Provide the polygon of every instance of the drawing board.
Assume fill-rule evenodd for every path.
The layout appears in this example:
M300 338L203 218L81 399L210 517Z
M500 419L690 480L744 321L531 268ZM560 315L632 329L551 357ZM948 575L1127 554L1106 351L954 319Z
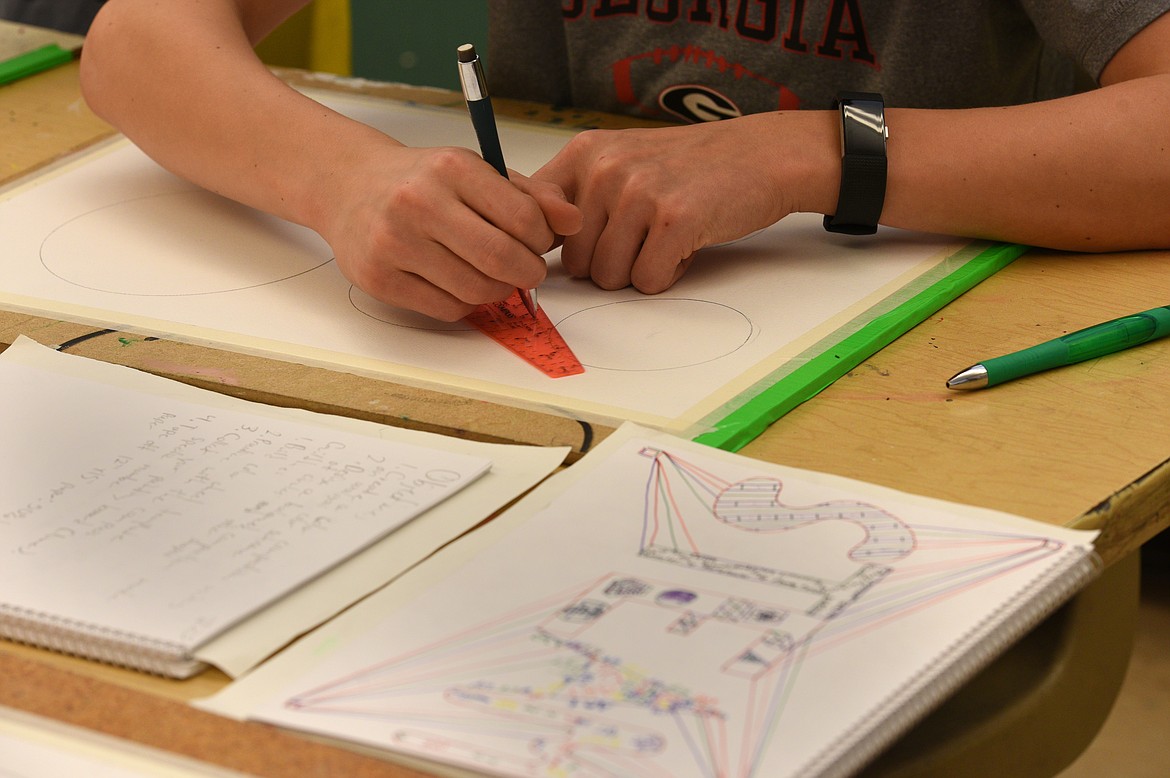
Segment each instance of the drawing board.
M627 425L504 515L204 704L221 713L258 719L491 774L525 776L800 776L848 774L1092 575L1092 532L1070 530L834 477L765 464Z
M632 289L608 292L567 276L553 251L548 278L540 290L540 304L587 369L584 374L551 380L465 323L445 324L385 306L351 285L339 272L329 247L316 233L205 192L163 170L124 138L87 153L8 192L0 202L0 230L5 236L0 304L13 308L342 369L614 426L624 418L691 437L715 430L750 399L873 321L924 294L934 310L966 287L941 283L959 273L990 274L997 265L980 265L984 244L888 229L866 238L827 234L816 214L797 214L735 243L703 250L682 282L659 296L646 296ZM334 108L413 145L477 145L467 116L462 112L328 92L309 93ZM531 174L571 137L567 131L503 121L500 138L510 167ZM867 341L860 359L885 343Z

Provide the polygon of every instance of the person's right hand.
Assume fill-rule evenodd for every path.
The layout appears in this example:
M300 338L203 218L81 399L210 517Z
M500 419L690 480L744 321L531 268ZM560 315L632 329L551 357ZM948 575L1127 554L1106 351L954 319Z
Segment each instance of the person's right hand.
M581 213L555 184L533 180L512 171L508 180L471 150L457 147L428 148L404 147L388 139L376 155L354 160L347 176L340 171L333 181L323 183L324 228L317 228L333 248L340 270L354 285L383 302L447 321L459 320L480 304L506 299L515 288L534 288L545 278L546 266L541 255L554 247L561 237L580 230Z
M197 3L159 3L154 0L108 0L92 27L81 66L83 92L91 107L166 169L218 194L317 231L331 246L340 269L351 282L381 301L441 319L456 320L484 302L507 298L514 287L535 287L546 275L542 256L558 238L580 229L581 216L555 183L538 183L517 175L510 182L468 148L409 148L376 129L344 116L284 83L257 58L254 45L305 4L307 0L202 0Z

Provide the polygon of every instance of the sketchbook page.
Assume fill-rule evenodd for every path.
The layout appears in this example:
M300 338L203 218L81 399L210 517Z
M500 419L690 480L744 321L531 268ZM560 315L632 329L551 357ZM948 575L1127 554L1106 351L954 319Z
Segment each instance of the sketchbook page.
M325 241L309 230L240 206L197 188L160 168L124 139L88 154L0 198L0 219L5 231L0 300L9 307L325 365L615 426L625 419L676 432L690 428L819 343L880 305L956 263L947 260L970 242L886 228L863 238L825 233L818 214L793 214L770 228L725 245L704 249L679 283L663 294L648 297L632 289L605 291L566 274L555 251L548 255L549 273L540 290L540 304L587 369L580 375L551 380L464 322L445 324L387 307L356 289L342 276ZM356 96L311 92L334 108L411 144L477 146L466 112L406 105ZM573 134L567 131L500 121L501 142L510 167L529 174L554 155Z
M550 776L567 769L678 776L831 774L868 757L1092 575L1092 534L835 477L761 463L628 425L502 516L207 701L204 707L493 774Z
M490 467L490 460L298 422L256 416L242 406L231 409L146 392L136 392L83 376L37 369L0 354L0 411L6 444L0 448L0 520L6 561L0 568L2 604L17 614L42 615L51 623L89 625L143 641L190 649L325 571L476 479ZM144 385L166 380L141 374Z
M389 582L450 541L467 532L538 483L561 464L570 450L566 447L541 447L482 443L444 438L433 442L438 449L491 458L492 468L468 487L429 510L424 516L408 523L344 563L197 649L196 658L216 666L231 677L238 677L300 635L337 614L341 609Z
M253 403L97 361L66 356L21 337L2 357L44 372L95 379L129 392L147 392L167 398L202 403L214 408L243 409L260 417L293 421L492 460L492 468L472 484L430 509L422 519L408 522L383 539L201 646L196 656L233 677L241 674L287 643L389 581L443 545L467 531L540 481L562 463L569 449L489 444L386 426L367 421Z
M235 678L241 675L297 637L335 615L345 607L391 581L448 542L469 531L537 483L560 465L570 450L566 447L542 447L480 443L472 441L441 439L435 448L491 458L492 468L472 484L352 558L197 649L196 657Z
M10 709L0 708L0 778L48 778L70 776L89 778L242 778L244 774L201 763L179 756Z

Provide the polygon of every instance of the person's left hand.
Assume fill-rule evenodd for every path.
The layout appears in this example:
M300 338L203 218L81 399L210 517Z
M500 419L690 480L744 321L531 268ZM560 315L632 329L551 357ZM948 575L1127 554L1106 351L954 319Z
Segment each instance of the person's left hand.
M797 208L792 192L802 187L802 181L785 179L787 173L801 169L791 164L803 154L787 155L795 136L786 131L803 123L793 114L758 114L714 123L663 128L619 130L592 130L580 134L533 176L558 185L583 214L583 229L565 239L561 254L563 266L574 277L590 278L603 289L618 289L630 285L646 293L658 293L670 287L683 275L695 251L706 246L733 240L774 223Z

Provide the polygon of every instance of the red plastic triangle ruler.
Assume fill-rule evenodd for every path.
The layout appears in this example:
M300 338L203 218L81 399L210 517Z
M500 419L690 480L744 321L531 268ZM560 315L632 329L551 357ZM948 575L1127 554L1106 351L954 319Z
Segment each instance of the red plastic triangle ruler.
M504 301L482 305L466 317L466 321L550 377L558 378L584 373L584 367L569 347L543 310L538 307L535 320L526 310L517 292Z

